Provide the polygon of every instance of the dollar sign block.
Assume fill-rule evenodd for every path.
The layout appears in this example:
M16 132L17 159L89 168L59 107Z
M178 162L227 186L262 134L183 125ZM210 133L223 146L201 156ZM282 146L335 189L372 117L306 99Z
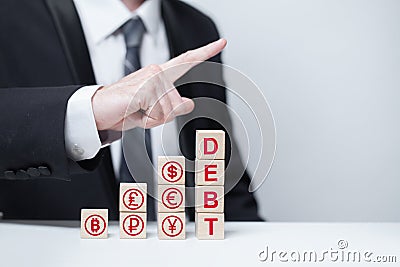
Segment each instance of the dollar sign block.
M178 184L180 185L185 184L185 158L182 156L158 156L158 184Z

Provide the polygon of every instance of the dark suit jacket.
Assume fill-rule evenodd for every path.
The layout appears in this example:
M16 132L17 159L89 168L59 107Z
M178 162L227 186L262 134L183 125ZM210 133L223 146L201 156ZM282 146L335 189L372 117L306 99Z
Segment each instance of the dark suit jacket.
M71 0L1 0L0 5L0 31L2 35L0 43L0 121L1 128L0 139L0 210L6 219L79 219L80 209L84 207L99 208L108 208L110 219L118 219L118 185L115 179L109 149L103 149L94 159L78 162L74 162L67 157L64 142L64 121L67 101L76 90L85 85L96 84L86 43L78 15ZM162 0L162 14L168 36L171 58L219 38L215 25L208 17L184 3L174 0ZM256 201L248 189L250 178L245 172L243 177L225 197L225 220L259 220ZM184 126L180 134L180 144L183 154L190 159L194 159L195 137L195 129L220 129L221 125L209 119L196 119ZM190 98L202 96L210 97L226 102L225 88L207 84L190 84L177 88L182 95ZM187 173L187 185L193 185L193 173ZM222 82L222 71L212 73ZM188 209L190 219L194 218L194 210ZM221 62L219 55L210 61ZM227 160L231 154L228 148ZM231 145L228 138L227 147Z

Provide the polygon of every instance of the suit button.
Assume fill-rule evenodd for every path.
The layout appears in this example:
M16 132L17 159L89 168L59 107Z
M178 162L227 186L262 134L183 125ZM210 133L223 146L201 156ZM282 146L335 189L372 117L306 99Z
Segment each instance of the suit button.
M16 173L16 174L17 179L28 179L30 178L28 174L25 170L18 170Z
M41 175L40 171L36 168L31 167L29 168L28 168L27 172L29 176L34 177L39 177Z
M41 175L48 176L52 173L50 171L47 167L43 166L39 166L38 169Z
M80 147L76 144L75 144L72 149L73 153L78 156L82 156L84 153L85 152L83 148Z
M15 171L5 171L4 174L5 178L10 179L15 179L16 177L15 173L13 172Z

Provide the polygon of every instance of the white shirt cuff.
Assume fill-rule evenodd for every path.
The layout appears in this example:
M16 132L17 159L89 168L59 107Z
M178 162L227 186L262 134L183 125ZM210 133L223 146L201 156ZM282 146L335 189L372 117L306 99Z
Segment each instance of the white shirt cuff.
M65 122L65 146L68 157L75 161L90 159L96 156L102 146L102 144L98 133L92 107L92 98L94 94L101 86L99 85L94 85L92 86L86 86L79 89L69 98L67 106Z

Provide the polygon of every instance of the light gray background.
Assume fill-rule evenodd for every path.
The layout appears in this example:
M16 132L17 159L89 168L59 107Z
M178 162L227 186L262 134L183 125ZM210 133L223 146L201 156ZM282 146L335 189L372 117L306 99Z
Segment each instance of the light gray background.
M267 97L275 118L277 133L277 147L276 158L268 179L256 193L260 203L262 216L272 221L400 221L400 117L400 1L392 0L301 0L262 0L233 1L229 0L190 0L187 1L212 17L216 22L221 33L229 42L223 56L225 63L239 69L255 81ZM249 168L252 173L256 165L250 163ZM237 138L240 143L245 145L241 138ZM250 140L257 145L259 140Z

